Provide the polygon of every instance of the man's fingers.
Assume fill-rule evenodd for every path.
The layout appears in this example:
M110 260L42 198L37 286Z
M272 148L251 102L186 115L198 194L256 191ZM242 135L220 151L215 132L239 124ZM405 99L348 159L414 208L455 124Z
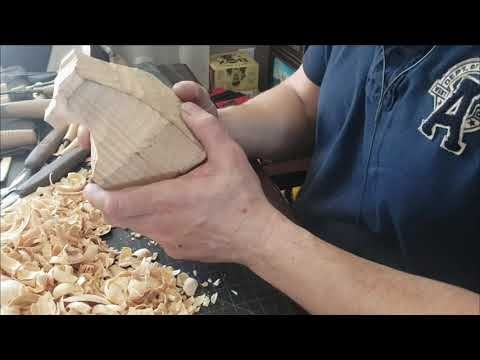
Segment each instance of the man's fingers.
M191 102L196 104L203 109L213 115L217 117L218 112L208 93L205 88L196 83L192 81L182 81L175 84L172 89L179 98L184 102Z
M107 191L95 184L89 184L85 187L84 194L85 198L95 207L103 211L106 216L112 220L124 220L130 218L134 218L145 217L159 211L166 214L174 212L173 206L176 204L182 206L181 199L178 195L178 188L182 186L179 179L171 179L146 185L127 188L121 190Z
M104 211L105 204L105 200L107 195L107 192L100 188L98 185L94 184L87 184L83 192L84 197L96 208L100 210Z
M229 136L224 126L216 117L205 111L195 104L190 102L182 103L182 117L190 129L202 144L206 151L210 160L214 160L223 155L221 148L233 141Z
M90 150L91 145L90 140L90 134L89 130L85 127L81 125L80 125L78 129L78 137L79 145L85 150Z
M155 184L144 186L136 187L115 191L108 191L104 190L95 184L89 184L85 187L84 194L85 198L95 207L103 211L108 218L113 221L150 214L154 211Z

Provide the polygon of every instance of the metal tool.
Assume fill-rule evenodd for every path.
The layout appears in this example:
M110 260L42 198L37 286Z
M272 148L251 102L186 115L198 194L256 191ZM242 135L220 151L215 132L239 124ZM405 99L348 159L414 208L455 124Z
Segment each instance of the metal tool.
M7 81L6 85L7 89L7 93L9 90L16 89L20 89L25 87L31 85L31 83L28 78L28 77L20 75L12 78ZM12 102L26 100L30 100L32 99L32 95L28 93L13 93L7 94L4 92L2 92L2 95L7 95L10 102L11 101Z
M76 148L63 156L59 157L52 162L45 166L27 180L14 189L9 195L2 199L0 209L3 211L12 205L21 198L35 191L39 187L48 185L59 180L70 172L75 171L80 164L87 158L88 152L80 148Z
M57 74L56 72L26 72L20 67L12 68L11 71L0 70L0 81L3 83L10 83L14 80L19 77L23 77L27 79L29 83L33 84L40 82L48 82L54 80Z
M26 159L24 164L25 168L12 182L9 187L0 189L0 197L3 198L13 191L19 183L30 176L38 169L45 164L48 159L55 151L62 140L67 130L66 128L62 129L53 129L30 153Z
M9 96L16 95L26 94L39 93L43 93L46 95L50 96L53 94L54 86L54 80L48 82L38 83L31 85L25 86L21 86L8 90L0 92L0 95L11 95Z

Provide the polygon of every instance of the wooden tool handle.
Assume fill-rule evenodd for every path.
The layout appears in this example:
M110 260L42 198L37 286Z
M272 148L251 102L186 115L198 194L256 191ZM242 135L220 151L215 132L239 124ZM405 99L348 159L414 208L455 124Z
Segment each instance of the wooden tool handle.
M7 175L10 168L11 160L12 162L12 157L3 157L0 162L0 182L3 182L6 178Z
M33 149L26 159L24 164L26 168L30 169L35 170L41 167L55 151L62 140L66 132L66 128L61 129L55 129L51 130L49 134Z
M35 145L37 142L37 136L34 130L30 129L25 129L23 130L4 130L0 131L0 148L3 150L11 149L17 147L32 145Z
M5 103L0 105L0 112L1 118L19 118L44 119L45 111L49 104L52 99L35 99L33 100L28 100Z
M17 187L17 191L22 197L31 193L39 187L49 185L50 181L55 182L59 181L62 177L66 176L69 172L76 171L78 167L88 156L88 152L80 148L78 148L58 158L44 167L23 183Z
M5 94L6 95L0 95L0 104L4 104L10 102L10 100L9 96Z

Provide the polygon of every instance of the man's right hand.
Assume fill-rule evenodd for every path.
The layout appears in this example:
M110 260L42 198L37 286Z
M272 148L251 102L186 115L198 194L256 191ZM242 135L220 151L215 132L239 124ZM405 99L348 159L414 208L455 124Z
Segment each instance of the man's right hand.
M217 118L218 116L218 112L208 93L204 87L193 81L182 81L175 84L172 89L182 102L190 102L194 103ZM91 146L89 129L80 125L78 133L78 139L81 147L86 150L90 150Z

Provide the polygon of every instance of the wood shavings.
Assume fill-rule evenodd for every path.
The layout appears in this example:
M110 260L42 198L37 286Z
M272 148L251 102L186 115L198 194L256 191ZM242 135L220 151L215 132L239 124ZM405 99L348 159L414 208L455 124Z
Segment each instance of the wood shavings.
M155 315L153 308L137 309L132 307L128 309L127 315Z
M195 299L193 303L194 306L198 306L198 307L202 305L205 300L206 296L204 293L203 295L201 295L196 298Z
M217 292L213 294L210 298L210 302L213 304L215 304L217 300L218 296L218 293Z
M21 315L21 313L17 307L5 306L3 306L0 310L0 315Z
M133 257L134 256L138 258L143 258L147 257L152 256L152 254L149 249L143 248L138 250L137 250L133 253Z
M70 294L74 295L78 295L83 293L83 290L81 286L75 284L65 283L61 283L54 288L52 292L53 298L56 299Z
M190 277L186 279L183 285L183 290L184 290L186 295L189 296L193 296L198 286L198 282L194 278L190 278Z
M85 276L83 275L79 277L77 281L77 284L80 286L82 286L87 280Z
M219 277L214 283L213 281L213 285L216 287L220 284L221 280Z
M11 300L16 298L25 292L25 285L24 285L18 281L6 278L6 280L2 280L1 283L0 293L1 297L1 306L7 306Z
M54 279L55 280L60 283L74 283L76 282L78 278L74 275L73 274L73 269L71 266L65 265L57 265L59 266L54 266L50 271L51 274ZM78 285L82 285L80 282Z
M86 295L71 296L62 300L65 302L85 302L102 304L106 305L110 304L108 300L103 297L97 295L85 294Z
M39 188L32 194L22 199L1 214L0 231L1 246L0 255L1 314L30 315L85 315L89 314L108 315L188 315L197 313L202 306L207 306L213 301L204 295L194 296L198 286L197 281L185 273L154 261L158 255L147 249L133 250L127 247L117 250L110 247L100 238L111 230L111 226L105 222L103 213L83 198L82 191L91 176L89 171L83 169L76 173L72 173L55 184ZM140 238L142 234L134 233L132 238Z
M13 276L21 266L21 263L13 258L12 258L6 254L2 251L0 259L0 268L7 274L11 276Z
M48 291L46 293L39 297L37 302L32 304L30 307L30 311L32 315L58 315L59 313L57 305L54 301L52 296Z
M120 315L123 309L121 306L115 305L107 305L99 304L94 306L91 313L93 314L100 315Z
M174 271L171 273L175 276L178 275L181 271L182 270L178 269Z
M69 304L68 303L67 308L68 310L73 311L76 313L83 315L89 314L91 312L92 308L87 304L83 302L73 302Z

